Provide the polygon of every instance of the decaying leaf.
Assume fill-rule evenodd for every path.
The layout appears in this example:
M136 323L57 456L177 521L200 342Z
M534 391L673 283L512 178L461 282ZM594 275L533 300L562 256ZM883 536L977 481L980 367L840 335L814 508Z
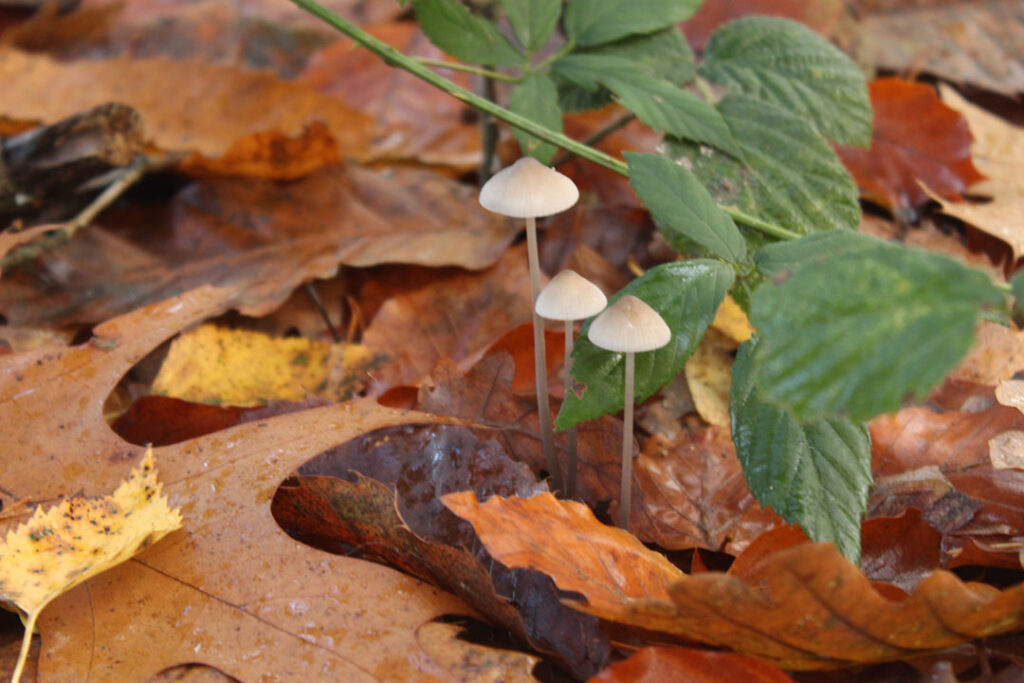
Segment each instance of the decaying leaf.
M1020 217L1024 201L1024 129L1011 124L967 101L951 87L943 85L939 88L944 103L961 114L967 121L974 138L971 152L978 169L988 180L971 185L972 191L990 196L992 200L984 203L972 202L941 201L944 212L954 216L1007 243L1011 247L1014 261L1024 253L1024 230Z
M275 401L301 401L312 395L333 401L342 401L353 397L362 387L373 360L364 346L352 344L331 344L299 337L273 338L262 333L222 328L215 325L203 325L178 337L172 344L151 389L154 393L195 402L240 406L260 405Z
M0 600L15 605L27 615L25 641L30 641L37 620L44 607L61 594L96 575L124 562L137 553L183 525L180 511L170 507L157 478L152 448L148 448L137 469L109 495L101 498L70 498L51 508L39 507L28 520L8 533L0 545ZM21 668L21 663L14 674L14 682L18 680ZM22 663L28 650L22 647Z
M875 590L868 579L829 544L803 543L768 557L762 566L756 586L717 571L683 576L658 553L648 550L622 531L601 525L586 508L570 501L559 501L546 493L527 500L492 498L481 505L469 492L445 496L445 505L470 522L490 553L505 564L540 569L551 576L562 589L582 593L586 602L571 602L577 608L616 622L699 640L778 663L782 668L801 670L837 668L857 663L897 660L948 647L976 638L1024 628L1024 584L1001 591L981 584L965 584L947 571L932 572L904 601L890 601Z
M882 78L869 83L869 90L874 116L872 144L868 150L854 147L837 147L837 153L860 187L862 196L891 210L906 214L928 200L930 196L921 188L921 182L939 196L958 199L963 191L983 177L973 165L971 159L971 135L966 122L957 112L944 104L931 86L895 78Z
M1009 379L1018 371L1024 369L1024 332L1013 327L985 321L980 324L971 350L961 363L948 375L952 379L992 386Z

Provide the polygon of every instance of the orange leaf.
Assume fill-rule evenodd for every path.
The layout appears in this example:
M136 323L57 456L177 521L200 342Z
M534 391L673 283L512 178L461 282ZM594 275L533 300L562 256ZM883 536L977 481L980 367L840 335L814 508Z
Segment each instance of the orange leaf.
M862 196L895 212L911 212L930 198L920 185L921 181L942 197L958 199L961 192L983 177L972 164L970 150L973 139L964 118L942 102L931 86L895 78L882 78L869 83L869 92L874 113L874 128L871 148L837 147L837 153L860 187Z
M615 664L590 679L587 683L663 683L667 681L686 681L690 683L783 683L793 680L781 670L768 662L733 654L676 647L647 647L641 649L627 660Z

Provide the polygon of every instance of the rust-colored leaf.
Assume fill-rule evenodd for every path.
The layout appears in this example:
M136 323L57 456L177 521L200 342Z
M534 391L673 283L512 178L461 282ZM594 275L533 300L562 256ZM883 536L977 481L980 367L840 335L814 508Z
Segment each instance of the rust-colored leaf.
M306 126L316 120L324 122L342 155L365 159L370 156L368 141L372 138L373 122L338 99L320 94L308 85L285 81L265 72L256 72L198 62L174 61L161 58L123 58L61 62L7 48L0 50L0 79L6 85L0 93L0 110L9 118L49 124L108 101L118 101L136 108L144 118L146 132L158 149L170 151L194 151L212 159L224 155L240 138L257 133L275 132L290 137L300 135Z
M341 163L342 156L337 144L325 125L318 121L313 121L294 137L288 137L276 131L258 132L238 139L219 157L213 159L194 153L184 160L180 167L184 172L199 175L237 176L281 180L297 180L323 167Z
M170 224L155 237L152 225L131 223L127 237L92 227L67 244L26 265L5 274L0 284L0 308L10 323L83 321L94 322L202 284L241 285L247 288L239 309L250 316L273 311L302 281L332 275L339 263L363 267L381 263L412 263L482 269L500 257L519 228L499 217L479 210L473 190L434 173L413 169L373 171L354 166L328 167L296 183L282 184L265 181L219 180L190 183L173 198L168 214L161 217ZM62 274L56 280L51 276L55 269Z
M971 161L971 134L963 117L942 103L932 86L894 78L881 78L868 84L874 115L872 146L868 150L852 147L837 147L837 153L860 187L862 196L902 215L912 213L930 197L921 187L921 182L940 196L955 199L969 186L983 178Z
M690 683L784 683L792 680L781 669L764 661L729 653L665 646L642 648L627 660L617 663L590 679L588 683L663 683L667 681L686 681Z
M561 588L583 594L587 602L570 604L601 617L640 628L692 638L772 661L787 669L806 670L836 668L853 664L904 659L978 638L1024 628L1024 584L1001 591L982 584L965 584L948 572L934 571L905 600L893 602L876 592L868 578L838 553L831 544L800 544L768 557L763 566L757 587L729 575L713 572L684 576L661 555L645 548L624 531L601 525L588 510L570 501L558 501L546 493L527 500L492 498L481 505L467 492L444 497L449 508L469 520L492 556L510 566L532 567L548 573Z
M314 454L374 428L434 419L427 415L384 409L367 400L314 409L248 424L156 451L169 500L181 508L186 526L132 560L90 581L50 604L40 622L43 643L39 666L40 678L138 680L181 662L204 662L244 681L271 675L317 679L324 675L346 679L437 680L446 676L418 642L417 629L442 614L471 614L461 601L385 567L316 551L289 539L275 524L268 507L280 480ZM89 495L106 491L135 464L143 449L122 441L102 422L101 401L129 368L167 336L222 309L228 292L209 289L195 291L97 326L94 341L70 349L51 346L0 358L0 419L9 454L0 482L0 498L6 510L16 499L46 500L77 490ZM360 614L358 629L347 624L351 614ZM166 639L168 624L174 624L176 638Z

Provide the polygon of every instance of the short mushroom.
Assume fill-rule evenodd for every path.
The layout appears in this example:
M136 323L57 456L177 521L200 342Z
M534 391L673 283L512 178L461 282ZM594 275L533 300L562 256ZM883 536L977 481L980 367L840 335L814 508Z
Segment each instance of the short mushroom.
M570 383L574 329L574 321L588 318L601 312L607 304L607 299L603 292L593 283L571 270L563 270L555 276L541 292L535 301L534 311L543 318L564 321L565 347L564 373L567 390ZM571 498L575 493L575 487L578 453L575 426L568 429L568 468L566 484L566 496Z
M588 333L589 340L600 348L625 354L624 400L624 423L622 457L622 471L619 516L620 527L628 530L630 517L632 484L632 448L635 354L661 348L670 342L672 336L669 328L660 315L644 301L632 295L624 295L608 308L591 323Z
M531 157L523 157L490 178L481 189L478 202L487 210L507 216L526 219L527 239L531 292L531 304L535 303L540 292L541 278L537 245L536 218L556 214L568 209L578 201L579 193L573 182L566 176L542 164ZM543 446L554 489L561 490L561 475L555 455L553 433L548 393L545 358L546 358L542 321L534 310L533 319L537 402Z

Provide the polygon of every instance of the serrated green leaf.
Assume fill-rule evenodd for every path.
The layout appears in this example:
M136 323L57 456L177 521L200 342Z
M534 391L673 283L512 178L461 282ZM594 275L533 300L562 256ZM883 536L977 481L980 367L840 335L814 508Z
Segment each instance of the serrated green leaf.
M758 271L766 277L782 277L791 275L797 268L809 262L820 261L826 258L859 258L862 252L874 249L876 245L872 242L864 239L860 233L843 230L837 230L810 235L794 241L772 243L763 247L756 252L754 260Z
M788 522L799 524L813 541L831 541L845 556L855 563L859 561L861 518L865 510L872 481L870 436L866 425L840 417L802 421L782 408L765 401L756 385L754 362L758 340L754 338L741 346L732 368L731 407L732 436L748 487L761 504L771 507Z
M465 62L487 65L512 66L523 64L525 58L493 24L484 18L473 14L457 0L412 0L420 27L433 44L445 52Z
M558 104L558 95L555 85L547 75L535 72L530 74L514 88L511 94L509 106L513 112L527 117L557 132L562 132L562 114ZM513 128L513 132L524 154L531 156L546 165L550 163L557 150L555 146L517 128Z
M841 228L855 230L859 224L860 210L856 185L827 142L803 120L770 104L742 95L727 95L717 105L740 148L744 162L713 150L704 150L689 142L668 143L665 154L677 162L685 159L719 204L736 207L748 214L801 234L805 234Z
M564 24L568 37L575 40L577 45L584 47L611 42L630 35L650 33L673 25L690 17L701 4L701 0L570 0L567 7Z
M561 0L501 0L505 13L520 44L529 52L536 52L546 44L554 29L561 11Z
M841 144L868 146L871 140L872 110L864 77L852 61L826 40L802 24L786 19L771 17L745 17L726 24L712 35L706 47L701 72L708 80L723 86L732 92L745 94L776 105L811 122L827 138Z
M643 299L663 317L674 335L669 344L655 351L635 355L635 394L637 402L641 402L674 378L683 368L710 324L734 277L734 270L726 264L706 260L667 263L654 267L609 299L611 304L627 293ZM589 321L583 326L573 352L573 378L583 386L582 394L569 390L556 419L556 426L560 431L582 421L622 410L624 403L624 354L606 351L595 346L587 337Z
M622 57L591 54L573 54L553 62L552 70L560 76L584 89L593 91L603 86L612 92L623 106L632 112L643 122L655 129L675 136L709 144L736 156L740 156L740 150L724 120L714 106L665 80L646 75L636 64Z
M602 55L624 58L631 62L642 72L651 77L665 80L675 85L683 85L692 81L697 71L693 54L685 38L676 26L650 34L635 36L593 47L577 50L576 54ZM579 111L603 107L611 101L611 93L604 87L594 90L586 90L568 82L558 83L562 111Z
M630 184L651 214L660 224L661 232L673 246L682 237L695 241L717 256L733 263L741 262L745 257L745 241L732 219L717 206L714 200L693 173L684 167L660 155L626 152L625 157L629 168Z
M852 235L867 246L802 262L788 278L763 285L753 295L750 318L762 339L757 355L758 381L766 399L785 407L800 419L839 414L858 420L897 410L906 396L924 396L968 352L982 307L1002 308L1005 296L984 273L943 255L905 248L864 235Z

